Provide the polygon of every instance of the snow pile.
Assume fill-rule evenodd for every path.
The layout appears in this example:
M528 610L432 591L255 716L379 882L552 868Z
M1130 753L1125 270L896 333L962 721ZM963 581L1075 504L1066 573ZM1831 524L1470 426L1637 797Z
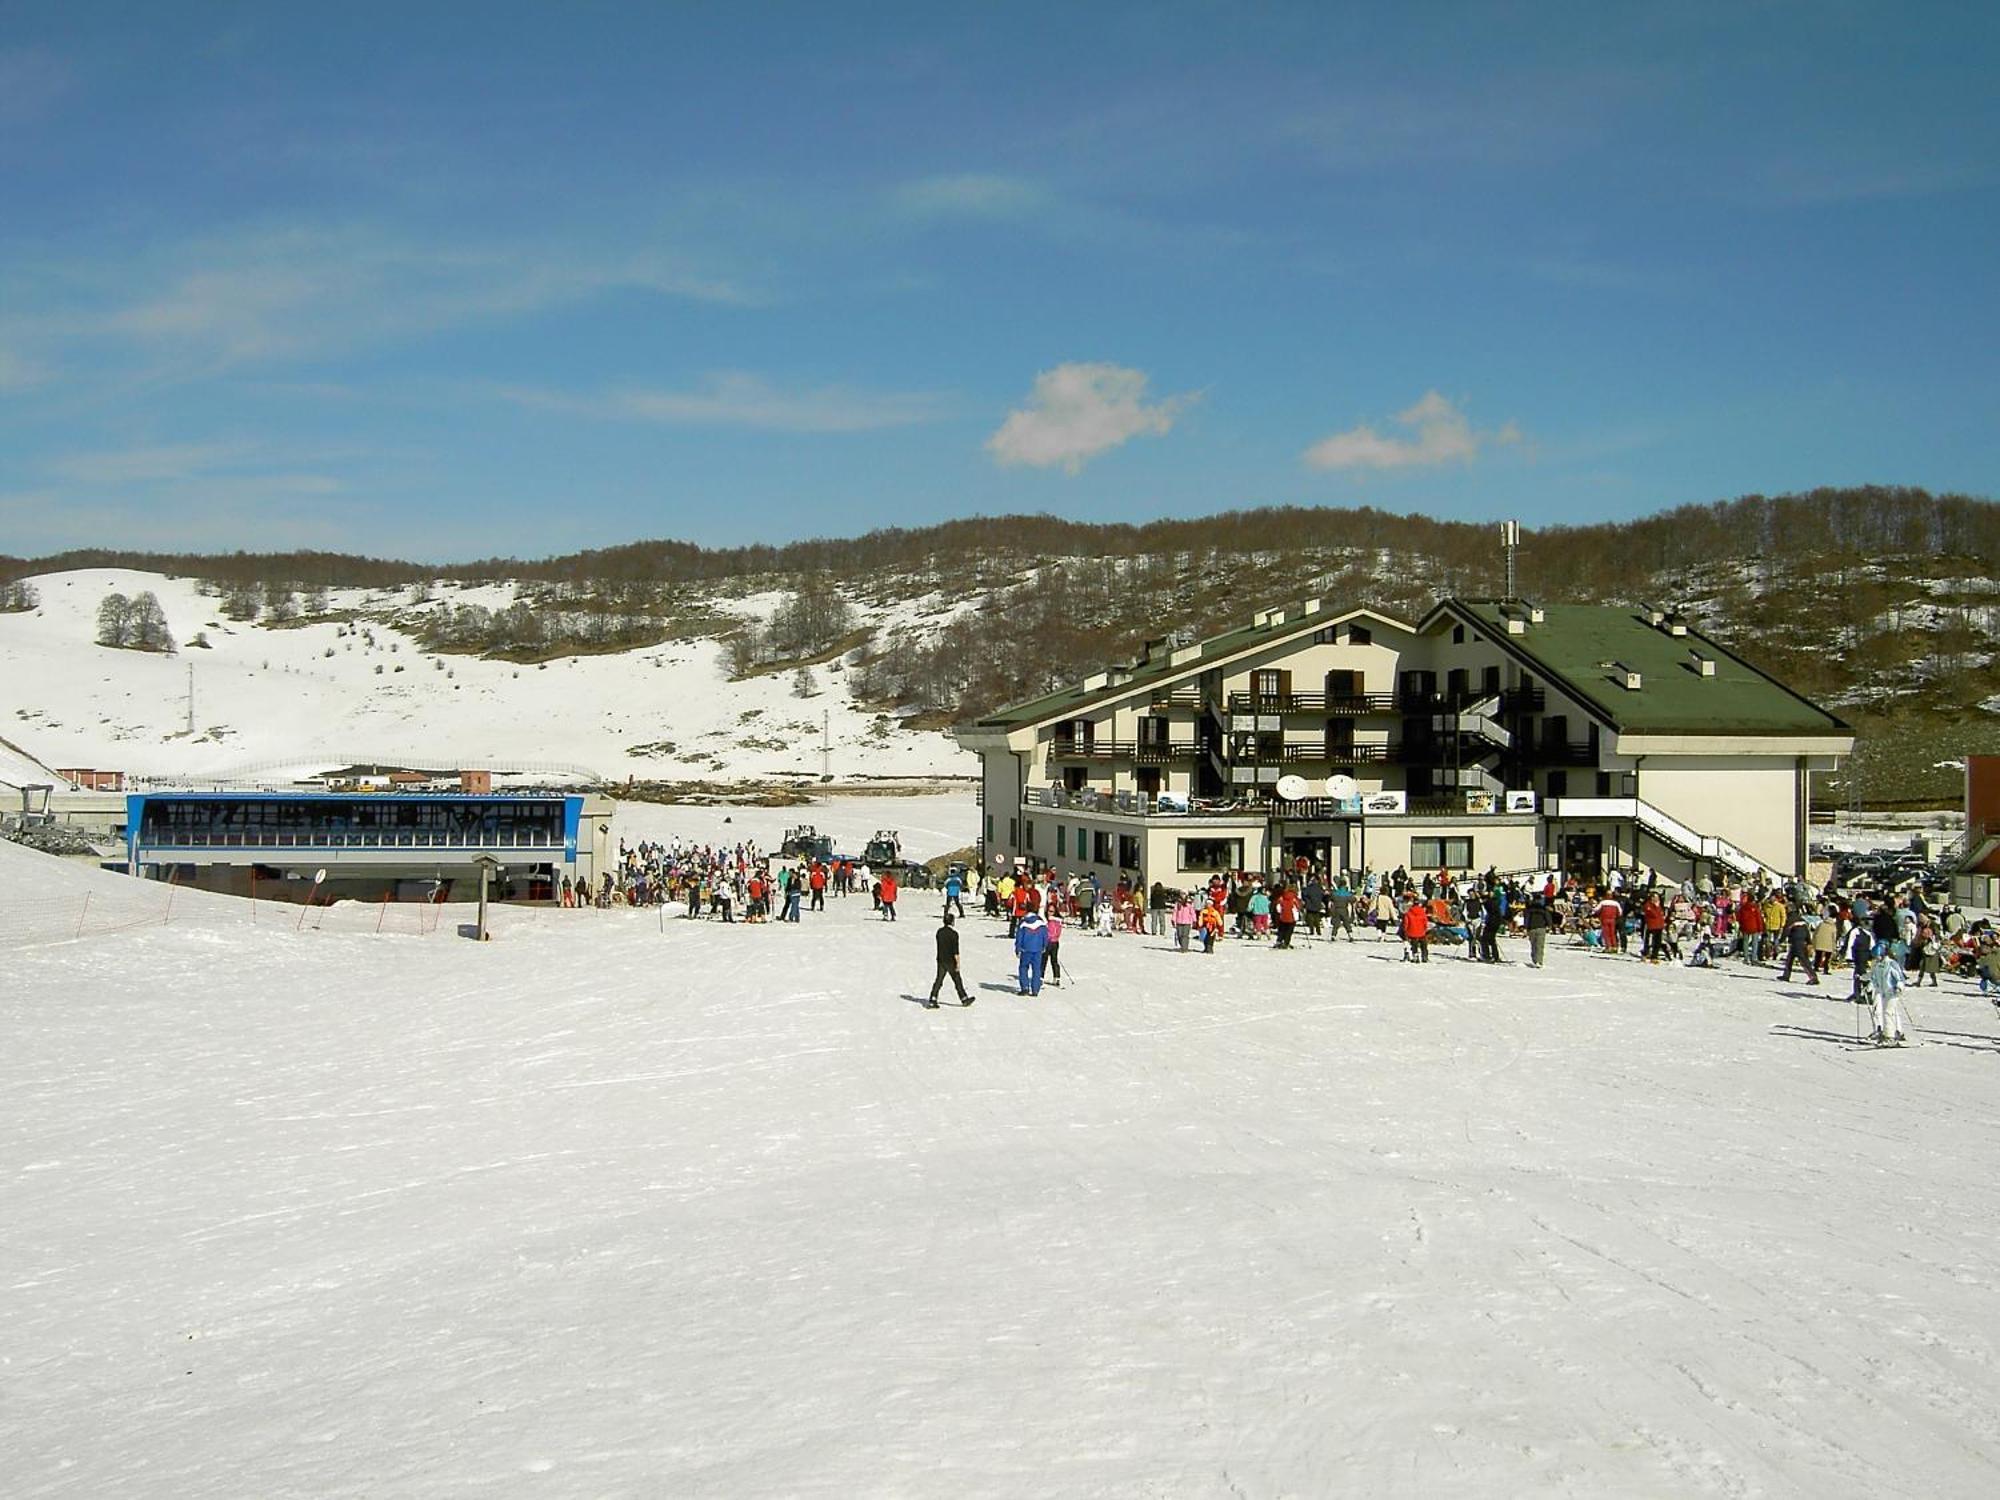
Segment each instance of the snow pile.
M1990 1009L1963 986L1913 995L1926 1045L1858 1052L1840 992L1775 985L1767 972L1695 973L1557 949L1547 970L1397 963L1393 944L1179 956L1154 939L1065 937L1066 987L1016 999L1000 925L964 924L972 1009L911 1004L931 978L929 899L912 892L894 926L851 897L797 926L728 927L637 912L502 911L493 944L245 924L201 897L164 924L8 954L0 1061L0 1267L8 1333L0 1415L13 1495L364 1494L1605 1495L1990 1496L2000 1484L1998 1036ZM0 848L0 904L59 881L100 888L118 879Z
M911 730L857 707L844 690L844 673L816 668L817 696L796 698L790 672L727 681L716 640L696 637L634 650L526 664L434 653L388 619L408 612L403 594L349 588L330 591L329 614L356 617L280 627L229 621L193 579L106 568L50 574L33 579L43 603L34 613L0 615L0 681L8 682L6 734L46 759L150 774L211 775L267 766L329 767L347 761L391 761L442 769L496 764L590 769L612 778L731 780L772 776L905 777L976 774L976 763L944 732ZM180 649L172 656L94 645L97 608L108 594L158 596ZM442 602L507 606L514 590L498 585L442 592ZM193 670L194 732L188 726L190 666Z

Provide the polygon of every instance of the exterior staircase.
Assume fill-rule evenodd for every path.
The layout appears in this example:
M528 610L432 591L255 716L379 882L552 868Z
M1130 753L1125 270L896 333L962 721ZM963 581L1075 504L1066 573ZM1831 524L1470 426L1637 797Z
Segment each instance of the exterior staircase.
M1630 821L1656 841L1688 858L1708 859L1743 877L1777 874L1753 856L1721 837L1704 835L1650 803L1635 797L1617 798L1553 798L1546 809L1550 817L1561 819L1596 819Z

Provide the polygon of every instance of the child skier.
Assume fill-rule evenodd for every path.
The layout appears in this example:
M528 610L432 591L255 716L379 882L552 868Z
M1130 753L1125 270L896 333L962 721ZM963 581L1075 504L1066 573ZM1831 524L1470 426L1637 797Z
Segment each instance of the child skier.
M1903 970L1884 941L1875 944L1873 960L1868 969L1868 985L1872 996L1874 1028L1872 1039L1879 1045L1902 1045L1905 1040L1904 1017L1900 997L1904 984Z

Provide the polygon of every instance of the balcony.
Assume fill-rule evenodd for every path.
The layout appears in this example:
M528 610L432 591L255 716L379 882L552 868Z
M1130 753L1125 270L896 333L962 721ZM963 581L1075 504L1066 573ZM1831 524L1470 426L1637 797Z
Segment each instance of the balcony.
M1203 755L1202 747L1193 742L1128 741L1103 740L1088 741L1057 737L1048 742L1048 759L1099 762L1127 760L1143 766L1195 762Z
M1400 699L1393 693L1330 694L1322 692L1304 692L1273 694L1239 692L1228 695L1228 708L1231 713L1258 714L1311 713L1317 714L1355 716L1366 714L1392 714L1400 711Z
M1150 707L1156 711L1179 709L1198 711L1204 707L1205 700L1200 689L1184 687L1155 693L1150 701Z
M1522 712L1542 712L1546 705L1546 693L1541 687L1517 688L1504 690L1500 695L1500 713Z
M1322 740L1286 740L1283 745L1279 759L1282 764L1327 764L1343 766L1354 766L1392 763L1396 758L1395 747L1384 743L1330 744Z

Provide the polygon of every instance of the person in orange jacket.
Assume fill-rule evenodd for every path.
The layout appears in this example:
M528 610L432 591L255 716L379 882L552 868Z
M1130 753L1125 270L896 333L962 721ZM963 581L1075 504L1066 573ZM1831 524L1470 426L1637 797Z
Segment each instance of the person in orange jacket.
M1204 953L1213 953L1216 942L1224 935L1224 914L1218 900L1211 899L1202 909L1199 915L1199 925Z
M895 905L898 893L897 883L893 874L885 872L881 878L879 889L879 899L884 920L893 922L896 918Z

